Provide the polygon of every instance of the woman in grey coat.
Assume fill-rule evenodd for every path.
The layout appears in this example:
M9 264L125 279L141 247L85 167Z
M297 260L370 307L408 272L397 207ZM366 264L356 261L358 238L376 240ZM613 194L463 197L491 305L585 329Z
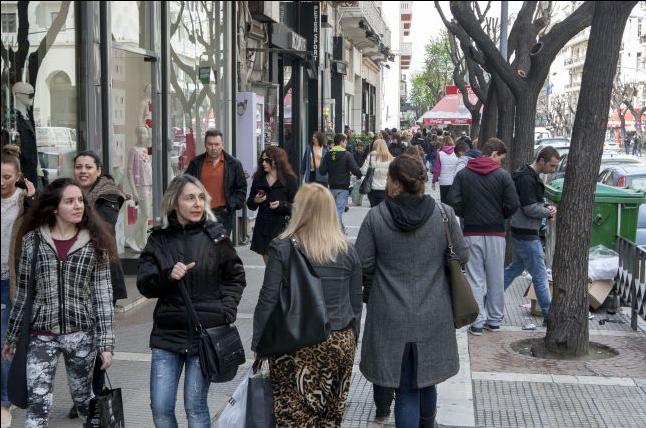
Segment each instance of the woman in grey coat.
M398 156L390 165L385 202L370 210L361 227L356 244L366 278L367 313L361 352L360 369L364 376L375 385L396 390L395 418L397 427L433 426L435 417L436 385L458 373L459 364L449 285L445 269L445 256L448 245L440 211L435 201L424 193L424 170L419 160L408 155ZM448 217L455 252L464 264L469 254L451 207L443 205Z

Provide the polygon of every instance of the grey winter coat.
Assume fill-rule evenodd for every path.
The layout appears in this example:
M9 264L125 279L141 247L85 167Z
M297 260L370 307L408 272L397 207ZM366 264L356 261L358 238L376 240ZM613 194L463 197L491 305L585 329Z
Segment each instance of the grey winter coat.
M413 343L416 363L417 387L422 388L437 384L455 375L459 368L459 362L449 286L445 268L445 256L447 248L446 234L439 209L435 205L431 216L418 228L407 233L399 229L386 204L382 203L370 210L361 227L355 247L362 262L364 273L372 283L369 294L361 353L360 370L371 383L387 387L399 388L403 354L407 343ZM455 252L463 263L467 261L468 251L453 211L448 205L443 205L447 213Z

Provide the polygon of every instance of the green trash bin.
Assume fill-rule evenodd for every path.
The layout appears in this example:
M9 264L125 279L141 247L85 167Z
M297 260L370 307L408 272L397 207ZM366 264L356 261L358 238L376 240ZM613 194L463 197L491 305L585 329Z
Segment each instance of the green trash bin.
M639 206L646 201L645 193L627 189L619 188L597 183L593 208L590 241L590 247L601 244L612 250L615 246L615 239L618 234L634 243L636 236ZM546 187L546 195L547 199L558 205L561 200L563 187L563 178L550 182ZM558 214L555 222L558 223Z

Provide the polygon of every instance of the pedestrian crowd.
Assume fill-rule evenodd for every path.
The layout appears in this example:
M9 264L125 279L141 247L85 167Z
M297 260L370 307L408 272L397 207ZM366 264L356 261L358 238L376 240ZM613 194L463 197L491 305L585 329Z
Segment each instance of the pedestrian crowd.
M178 427L175 411L180 375L184 373L184 407L189 427L208 427L212 423L207 401L210 383L231 381L245 357L234 322L246 283L245 269L230 237L238 209L257 211L250 249L263 257L266 267L253 321L254 371L267 364L273 405L269 410L276 427L340 426L346 406L356 351L360 353L360 371L373 385L376 423L389 418L393 401L396 427L436 427L437 385L458 373L459 365L447 256L449 252L463 265L479 313L467 329L472 335L498 331L503 321L505 290L524 270L530 273L545 323L549 312L551 298L540 235L541 224L554 222L556 208L546 203L540 174L553 172L560 158L554 147L543 148L532 163L510 174L502 166L508 147L496 137L479 144L465 135L442 133L439 129L414 133L385 129L360 142L348 128L329 142L326 133L314 132L296 171L283 148L267 145L260 154L249 192L241 163L224 150L223 133L210 129L204 135L204 152L190 161L185 173L171 180L160 203L160 222L151 231L138 263L137 288L144 297L157 299L151 334L150 404L155 427ZM2 372L1 398L3 427L10 425L12 403L26 409L25 428L46 427L53 402L53 387L59 356L63 357L73 404L68 417L85 419L94 412L93 399L105 390L105 371L111 366L115 343L113 325L115 301L126 297L125 281L114 236L118 215L127 196L117 187L95 152L83 150L74 159L74 177L58 178L40 190L22 176L18 147L9 144L2 148ZM353 191L367 195L371 208L362 223L354 246L347 240L343 217ZM512 262L505 267L506 239L509 224ZM439 182L440 202L425 193L428 180L434 190Z

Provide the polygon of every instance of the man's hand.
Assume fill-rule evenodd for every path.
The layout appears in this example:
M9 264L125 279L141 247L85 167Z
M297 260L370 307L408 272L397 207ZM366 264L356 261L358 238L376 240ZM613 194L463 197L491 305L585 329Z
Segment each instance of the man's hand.
M178 281L182 279L190 269L192 269L197 264L194 262L189 263L191 264L186 265L180 262L177 262L174 266L171 273L171 278Z

